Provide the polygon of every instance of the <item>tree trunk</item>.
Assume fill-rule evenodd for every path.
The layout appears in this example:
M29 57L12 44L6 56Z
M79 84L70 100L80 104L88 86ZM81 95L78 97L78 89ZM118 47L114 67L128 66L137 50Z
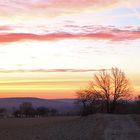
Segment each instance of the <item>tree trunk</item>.
M112 105L111 106L111 111L110 109L111 113L114 113L116 108L116 101L113 101Z
M106 100L106 105L107 113L110 113L110 104L108 100Z
M86 104L83 100L83 107L86 111Z

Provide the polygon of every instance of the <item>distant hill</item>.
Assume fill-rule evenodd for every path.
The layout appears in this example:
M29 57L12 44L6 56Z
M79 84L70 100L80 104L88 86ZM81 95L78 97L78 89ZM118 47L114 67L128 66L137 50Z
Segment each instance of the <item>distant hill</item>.
M2 107L7 109L18 108L21 103L24 102L31 102L34 107L44 106L45 107L56 109L61 112L66 112L73 111L77 108L75 104L73 103L77 100L75 99L46 99L36 98L26 97L24 98L0 98L0 108Z

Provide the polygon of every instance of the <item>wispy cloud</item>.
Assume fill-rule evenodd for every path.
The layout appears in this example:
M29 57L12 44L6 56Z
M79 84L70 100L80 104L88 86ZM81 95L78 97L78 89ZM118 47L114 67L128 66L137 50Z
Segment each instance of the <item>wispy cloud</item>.
M140 29L139 27L135 28L131 27L122 28L114 27L99 27L93 26L75 27L71 27L71 29L69 25L69 30L67 31L67 30L65 27L63 30L59 31L54 31L52 34L50 30L50 33L43 34L27 33L0 33L0 42L2 43L9 42L13 42L27 40L48 41L52 41L66 39L90 39L103 40L116 41L120 41L133 40L140 39ZM7 27L2 27L1 25L1 29L4 30L11 30L11 28L6 26ZM65 30L68 32L61 32L64 30ZM45 31L45 28L44 29Z
M108 69L40 69L26 70L22 69L12 70L6 70L2 69L1 68L0 73L13 73L17 72L15 73L20 72L48 72L46 73L55 72L63 72L61 73L66 72L90 72L99 71L110 70Z
M77 12L95 11L99 9L103 9L112 7L116 7L119 5L129 5L133 4L134 7L138 7L138 6L140 3L140 1L139 0L135 0L131 1L132 0L127 0L126 2L121 0L32 0L28 1L18 0L2 0L0 1L0 5L1 13L2 13L6 15L19 14L19 15L24 13L25 14L30 14L36 12L34 13L41 14L39 13L46 14L52 16L56 16L64 14L69 14Z
M12 27L11 26L3 25L4 26L0 26L0 31L7 31L12 30Z
M119 0L108 0L104 1L100 0L32 0L28 1L18 0L1 0L0 3L0 7L2 12L6 14L10 14L11 11L11 14L21 12L25 13L29 12L31 13L37 11L45 13L48 13L52 15L65 14L65 13L67 14L79 11L79 10L83 10L84 11L94 7L95 8L101 8L116 4L117 3L121 1Z

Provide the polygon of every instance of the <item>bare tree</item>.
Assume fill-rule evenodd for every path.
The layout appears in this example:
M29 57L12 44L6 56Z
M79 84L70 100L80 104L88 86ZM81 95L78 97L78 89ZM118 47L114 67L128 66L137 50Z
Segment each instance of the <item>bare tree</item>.
M20 106L20 110L21 114L25 115L25 117L30 117L34 116L35 111L32 105L32 103L28 102L23 102Z
M96 100L102 100L102 104L103 102L107 111L107 113L112 113L115 111L116 107L118 101L123 100L129 97L130 95L130 87L128 79L126 77L125 73L120 70L121 69L116 68L112 68L109 72L109 69L108 71L104 70L99 72L94 75L93 81L91 81L89 85L88 92L83 90L83 91L78 93L78 100L82 102L85 107L84 103L85 104L88 101L92 102Z
M78 103L82 104L83 108L82 113L82 115L86 115L91 114L96 111L97 108L95 108L95 104L98 102L99 104L99 99L100 101L102 97L100 93L95 91L92 86L88 86L88 87L82 90L77 91Z
M39 106L36 110L37 115L44 117L49 115L50 110L48 110L50 109L42 106L40 108Z

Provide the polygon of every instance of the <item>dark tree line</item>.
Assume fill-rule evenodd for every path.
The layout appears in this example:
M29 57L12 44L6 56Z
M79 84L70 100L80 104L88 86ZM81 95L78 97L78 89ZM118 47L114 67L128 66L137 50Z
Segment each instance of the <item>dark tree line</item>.
M24 102L20 105L19 109L15 110L13 114L14 114L15 117L43 117L50 116L54 116L58 114L58 111L54 109L50 109L46 107L41 106L41 107L34 108L32 104L33 103L28 102Z
M134 104L135 106L134 112L137 113L139 113L140 115L140 95L138 95L135 100L136 100L136 103Z
M2 113L6 112L6 109L4 108L0 108L0 113Z
M129 101L131 93L131 87L129 81L126 76L124 72L117 68L113 68L110 70L102 70L95 74L93 80L89 83L88 87L82 90L77 91L78 103L82 105L83 109L82 110L82 114L85 115L91 114L97 112L116 113L120 109L118 108L123 107L125 108L129 106L138 106L140 103L138 100L136 104L130 104L130 101ZM140 96L139 99L140 101Z

